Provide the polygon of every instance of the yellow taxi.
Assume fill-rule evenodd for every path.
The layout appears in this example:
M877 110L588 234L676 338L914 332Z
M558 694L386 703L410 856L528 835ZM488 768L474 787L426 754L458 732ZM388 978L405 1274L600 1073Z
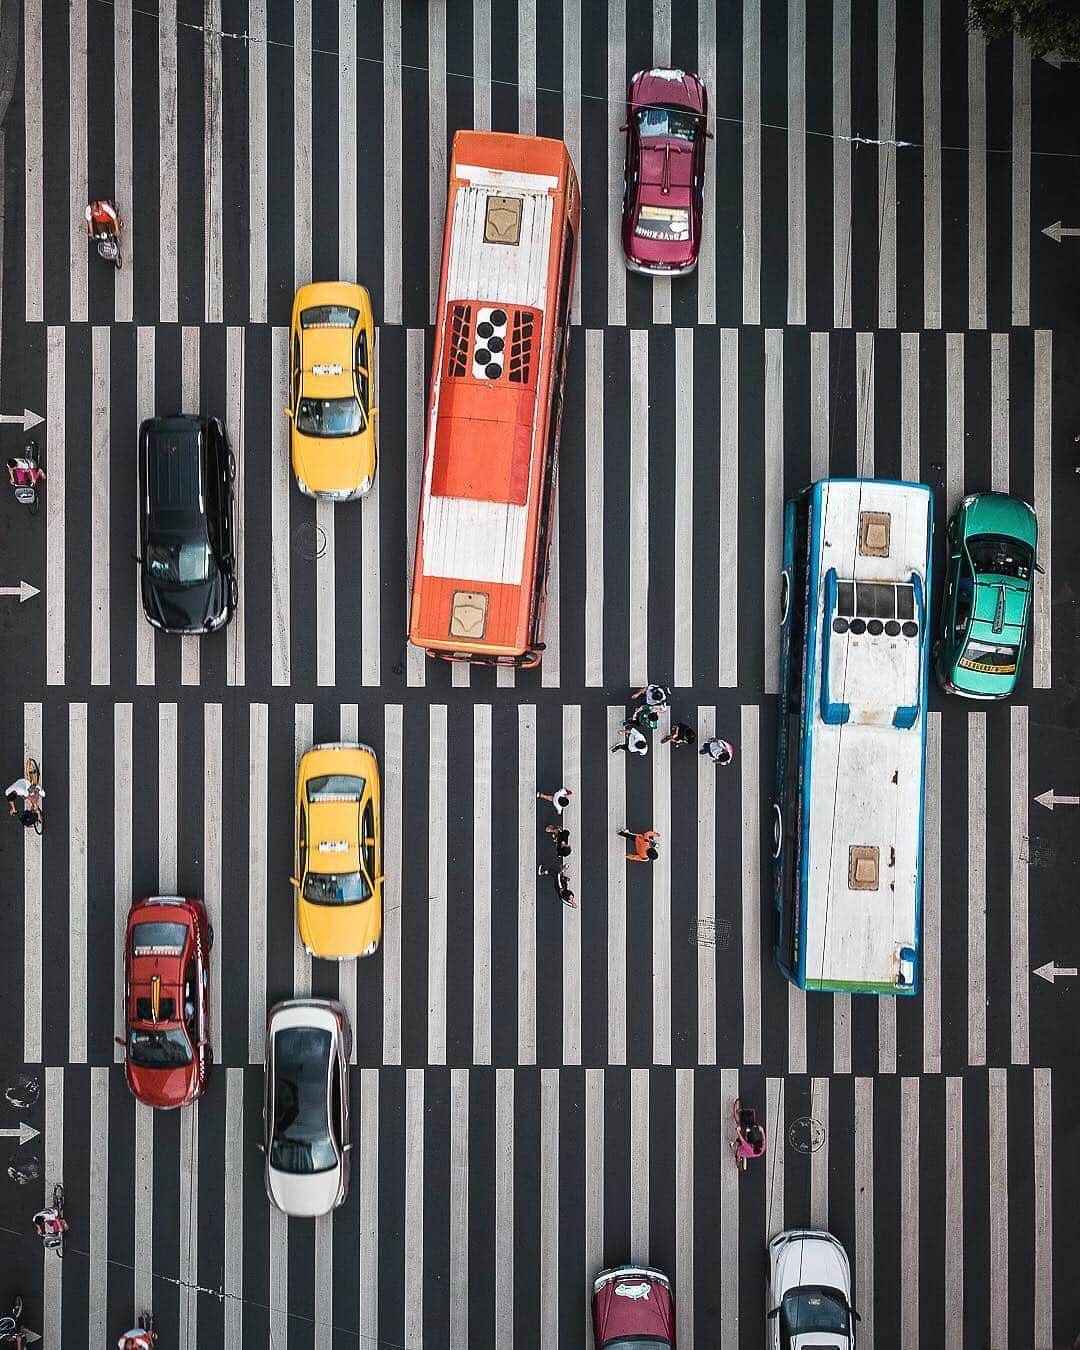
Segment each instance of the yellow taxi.
M338 501L357 499L370 490L376 473L377 455L374 425L379 409L372 407L374 371L374 326L369 292L362 286L343 282L321 282L302 287L296 292L291 315L290 402L285 411L291 421L291 462L299 489L307 495Z
M366 745L338 743L316 745L302 756L297 777L295 837L296 869L291 881L296 891L297 919L301 941L311 956L338 961L373 955L380 943L382 923L381 793L377 758Z

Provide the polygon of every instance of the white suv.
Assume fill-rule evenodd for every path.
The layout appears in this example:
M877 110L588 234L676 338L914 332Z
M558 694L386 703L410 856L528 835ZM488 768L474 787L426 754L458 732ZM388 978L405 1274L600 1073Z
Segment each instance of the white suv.
M851 1277L848 1256L839 1241L828 1233L814 1230L787 1230L774 1237L768 1245L769 1273L766 1344L769 1350L855 1350L855 1327L860 1315L851 1307Z

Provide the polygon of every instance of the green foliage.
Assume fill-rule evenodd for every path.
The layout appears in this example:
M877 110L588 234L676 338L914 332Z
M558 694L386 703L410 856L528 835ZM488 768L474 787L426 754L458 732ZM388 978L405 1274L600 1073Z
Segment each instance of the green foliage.
M987 41L1013 32L1029 41L1035 57L1051 52L1075 59L1080 59L1080 6L1076 0L969 0L968 29L984 31Z

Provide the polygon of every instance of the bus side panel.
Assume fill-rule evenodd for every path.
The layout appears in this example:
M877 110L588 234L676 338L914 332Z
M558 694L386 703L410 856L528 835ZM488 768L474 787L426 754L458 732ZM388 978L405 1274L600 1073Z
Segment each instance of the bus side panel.
M796 984L806 989L806 909L809 897L810 813L810 773L817 663L819 574L820 570L821 530L826 507L824 486L819 482L807 490L799 500L805 507L805 578L801 588L804 620L801 660L802 670L800 713L801 738L797 795L798 811L795 885L797 900L794 909L796 928L794 939L796 950Z
M795 593L794 572L795 542L795 502L790 500L784 505L783 572L787 589L787 610L782 622L776 713L776 759L774 793L774 892L775 914L774 953L778 967L787 978L792 979L790 948L791 921L785 922L785 911L790 909L793 895L792 876L792 832L789 826L789 813L798 806L792 799L789 770L791 753L790 708L790 688L794 615L802 599Z
M928 716L929 664L931 643L931 619L933 532L933 513L934 505L932 493L927 488L927 535L923 591L925 598L925 605L920 699L921 703L921 761L919 826L916 855L915 906L914 932L915 950L914 972L910 993L915 996L920 992L921 978L923 859L925 823L926 750Z

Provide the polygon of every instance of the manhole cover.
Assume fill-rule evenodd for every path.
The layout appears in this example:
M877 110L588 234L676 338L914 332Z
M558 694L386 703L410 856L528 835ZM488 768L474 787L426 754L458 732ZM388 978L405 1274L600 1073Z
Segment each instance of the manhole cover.
M794 1120L788 1130L789 1145L795 1150L807 1154L815 1152L822 1147L825 1140L825 1131L822 1123L810 1116L803 1116Z
M324 530L315 523L303 523L294 529L292 535L292 546L294 551L305 559L316 560L322 557L326 550L326 538Z
M731 932L731 920L724 918L719 919L699 919L691 928L689 938L690 945L715 947L719 950L726 950L730 944Z

